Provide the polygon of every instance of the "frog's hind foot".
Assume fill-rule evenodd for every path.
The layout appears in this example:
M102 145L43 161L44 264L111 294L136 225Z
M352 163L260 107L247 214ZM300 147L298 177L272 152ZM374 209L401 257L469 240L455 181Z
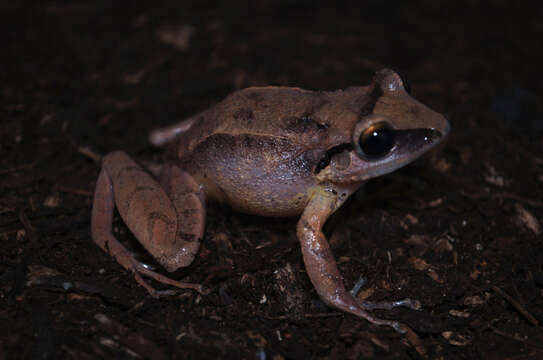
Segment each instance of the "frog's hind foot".
M200 284L181 282L170 278L147 268L147 265L137 262L133 269L135 280L148 291L151 296L158 298L158 297L174 295L176 292L172 290L161 290L163 291L156 290L145 281L141 275L151 278L161 283L183 289L191 289L196 291L202 295L206 295L209 294L209 290Z
M144 276L152 279L163 284L173 286L182 289L192 289L203 295L207 295L210 291L201 284L182 282L175 280L149 269L149 266L136 260L127 248L122 245L112 234L107 241L106 246L110 254L114 256L118 263L119 263L126 269L132 272L137 283L146 289L149 294L155 298L174 295L178 292L171 290L157 290L148 283L144 278Z

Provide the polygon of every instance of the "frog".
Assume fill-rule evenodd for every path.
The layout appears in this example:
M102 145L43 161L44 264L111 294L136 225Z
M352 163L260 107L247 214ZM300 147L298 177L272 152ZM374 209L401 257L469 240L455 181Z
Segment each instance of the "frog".
M325 222L368 180L391 172L410 163L443 141L451 129L445 117L413 98L406 83L397 72L386 68L376 72L370 84L333 91L314 91L293 87L272 86L252 87L236 91L212 107L174 124L152 131L148 139L153 145L166 147L163 164L152 173L121 150L104 155L96 184L92 211L91 232L93 241L125 268L133 273L135 280L153 296L159 296L169 290L156 291L144 277L175 288L192 289L203 294L210 291L200 284L182 282L162 274L139 261L112 233L115 208L136 239L166 271L173 272L192 263L203 239L206 217L205 204L211 200L225 203L235 210L254 215L274 217L298 217L296 231L306 272L316 292L325 304L378 325L386 325L404 334L407 326L398 321L378 318L371 313L372 309L390 309L397 306L420 309L420 301L410 299L372 303L359 300L346 288L323 230Z

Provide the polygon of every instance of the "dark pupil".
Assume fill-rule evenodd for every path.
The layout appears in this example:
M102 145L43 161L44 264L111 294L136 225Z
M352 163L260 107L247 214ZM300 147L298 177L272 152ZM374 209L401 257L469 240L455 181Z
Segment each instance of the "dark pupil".
M384 156L391 150L395 143L394 131L388 124L375 124L364 131L360 137L359 141L360 147L364 155L374 158Z

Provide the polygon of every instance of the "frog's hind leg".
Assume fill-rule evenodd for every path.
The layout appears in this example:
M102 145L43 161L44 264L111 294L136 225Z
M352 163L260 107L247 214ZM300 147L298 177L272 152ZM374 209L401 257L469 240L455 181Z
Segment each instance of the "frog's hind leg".
M175 201L170 200L167 193L158 183L127 155L123 152L119 151L108 154L103 160L103 165L96 186L91 222L92 238L103 250L115 257L122 266L133 272L137 282L144 287L151 295L156 296L169 292L162 293L154 290L141 276L146 276L160 282L181 288L190 288L203 293L202 285L176 281L149 269L146 265L139 262L115 237L112 232L112 224L115 205L128 227L138 240L167 270L172 271L179 267L188 265L194 257L199 245L195 237L201 237L203 230L203 223L196 229L201 232L194 235L188 243L184 238L186 231L178 225L180 215L177 211ZM203 211L203 201L195 194L185 195L189 200L189 204L196 204L195 212ZM189 184L189 188L195 188L194 184ZM186 185L183 190L188 191Z
M149 136L149 141L152 145L157 146L162 146L173 141L181 134L189 129L197 119L197 116L194 116L163 128L159 128L152 131Z

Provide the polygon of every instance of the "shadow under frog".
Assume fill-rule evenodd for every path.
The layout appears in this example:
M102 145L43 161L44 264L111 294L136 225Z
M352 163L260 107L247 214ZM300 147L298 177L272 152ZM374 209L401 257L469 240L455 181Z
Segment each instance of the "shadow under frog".
M370 314L368 310L398 306L418 308L421 303L407 299L398 302L378 303L359 302L346 290L329 245L321 230L325 222L364 181L393 171L411 162L443 140L449 132L449 124L445 118L417 101L408 94L400 76L392 70L385 69L377 72L370 85L331 92L317 92L285 87L255 87L237 91L215 106L181 122L151 133L150 141L157 146L170 144L165 163L156 177L150 175L123 151L115 151L104 157L95 192L91 226L93 240L135 276L136 281L147 289L152 296L160 295L141 276L145 276L173 286L204 291L201 285L179 282L151 270L136 260L112 235L112 222L115 206L130 230L153 257L170 272L189 265L197 254L204 231L205 219L205 201L210 200L226 202L239 211L264 216L299 216L297 232L307 273L317 292L326 304L361 317L375 324L389 325L401 333L407 330L400 322L379 319Z

